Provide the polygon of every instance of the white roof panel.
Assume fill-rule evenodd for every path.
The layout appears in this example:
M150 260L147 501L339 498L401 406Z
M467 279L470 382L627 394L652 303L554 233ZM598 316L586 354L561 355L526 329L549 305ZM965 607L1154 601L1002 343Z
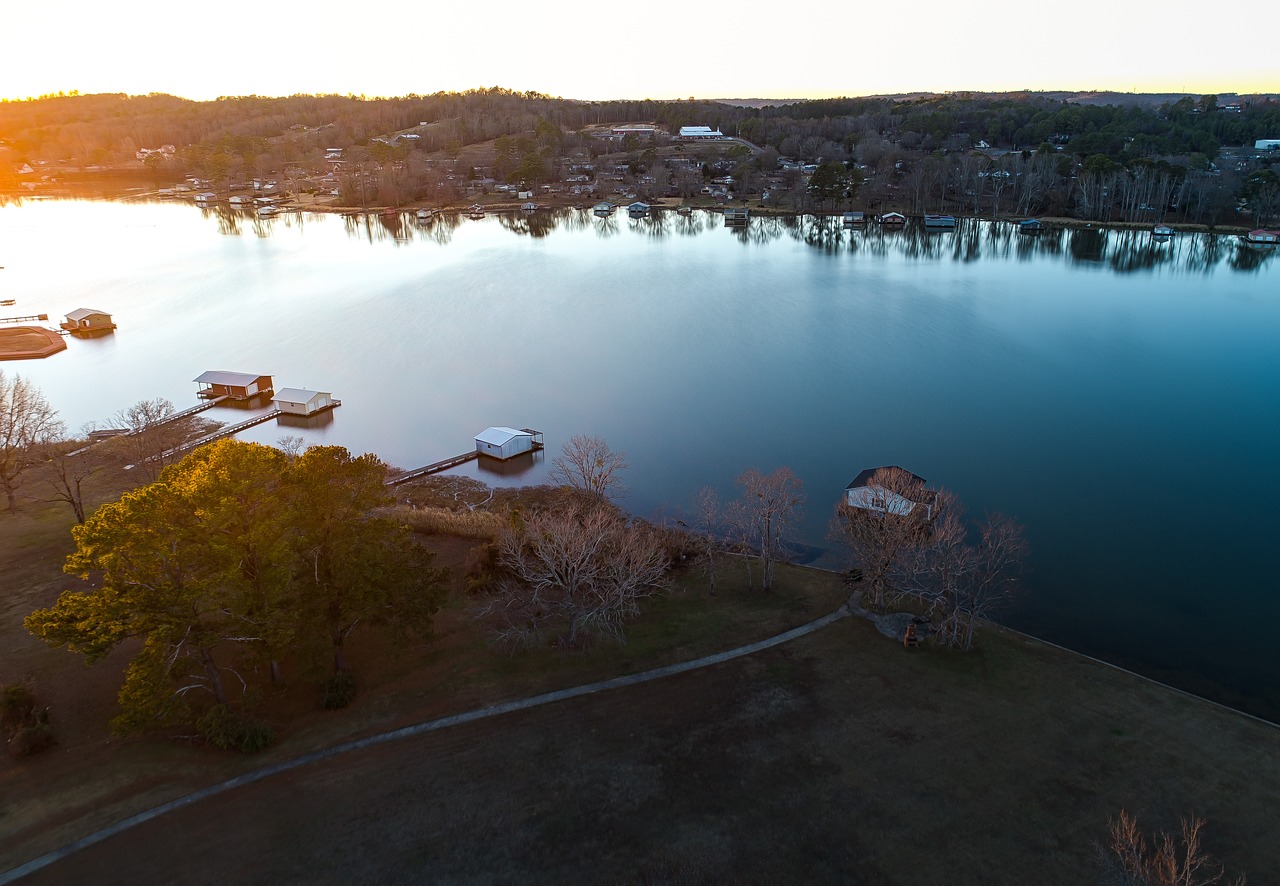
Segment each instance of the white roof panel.
M246 386L254 382L263 375L256 374L226 371L206 371L193 380L199 383L219 384L233 386Z
M475 437L477 441L496 446L503 446L515 437L528 437L533 435L523 431L507 427L489 427Z
M304 403L321 394L328 396L330 392L321 392L304 389L288 388L283 388L278 390L273 398L273 402L276 401L295 402Z

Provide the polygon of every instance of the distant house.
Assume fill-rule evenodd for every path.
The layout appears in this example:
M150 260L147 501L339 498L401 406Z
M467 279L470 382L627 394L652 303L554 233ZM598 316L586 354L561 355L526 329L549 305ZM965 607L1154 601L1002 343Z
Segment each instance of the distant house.
M611 131L611 135L620 136L632 135L643 136L654 136L658 130L656 126L652 125L628 124L613 127Z
M880 223L883 225L897 226L906 224L906 216L897 212L889 212L880 216Z
M695 140L700 139L719 139L724 137L723 133L717 129L713 131L710 127L704 126L682 126L679 131L678 138L683 139Z
M1262 151L1280 151L1280 139L1262 139L1255 142L1255 150Z
M501 459L507 459L541 447L541 434L530 430L501 427L489 427L475 437L476 451L483 455Z
M881 516L891 513L900 516L907 516L920 507L925 508L925 517L931 517L937 494L927 489L925 479L898 466L883 466L862 470L846 488L845 501L848 506L865 510ZM892 485L895 489L889 489L880 484Z
M193 380L201 386L197 396L203 399L213 399L224 396L240 400L246 400L259 394L273 394L273 381L270 375L223 371L206 371Z
M110 314L96 309L82 308L69 312L59 327L74 334L92 334L112 331L117 328Z
M284 388L276 393L272 401L279 410L286 414L305 416L310 416L327 409L340 405L340 401L336 401L329 392L323 392L291 388Z

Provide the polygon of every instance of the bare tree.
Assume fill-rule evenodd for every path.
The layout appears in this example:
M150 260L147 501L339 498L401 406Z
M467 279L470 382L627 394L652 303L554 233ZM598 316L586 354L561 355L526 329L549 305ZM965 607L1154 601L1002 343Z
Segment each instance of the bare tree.
M1220 883L1226 875L1224 868L1200 848L1200 835L1206 821L1200 817L1182 819L1180 835L1176 837L1167 833L1160 833L1151 845L1138 828L1137 822L1122 809L1117 818L1110 821L1107 845L1098 847L1099 862L1109 882L1126 886L1209 886ZM1233 881L1238 886L1245 886L1244 875Z
M602 437L575 435L563 445L560 455L553 460L550 475L553 482L572 488L593 497L602 498L618 497L626 493L620 474L629 467L625 452L614 452Z
M914 549L924 543L928 535L933 501L937 493L927 488L922 480L911 472L896 466L878 468L863 488L864 494L851 503L846 497L837 504L830 535L845 546L862 572L870 593L870 602L878 606L885 603L895 576L902 571Z
M695 495L692 506L691 521L691 529L697 542L697 546L701 567L709 582L710 593L713 597L716 593L717 570L716 557L722 547L723 517L721 505L716 491L711 486L703 486Z
M971 533L958 498L943 489L937 493L927 532L918 543L906 550L898 582L898 592L920 599L939 620L938 632L940 640L946 645L966 650L972 647L974 627L978 621L987 618L1018 591L1022 560L1026 552L1023 526L1002 515L988 515L976 529L976 541L971 539Z
M577 646L586 635L603 634L623 640L625 622L639 612L639 601L661 589L668 564L666 554L653 533L646 528L631 524L609 504L572 502L562 509L537 513L526 521L522 531L507 529L499 539L499 563L508 573L482 608L481 615L496 620L499 639L513 645L527 644L542 636L549 627L564 630L563 641L569 647Z
M53 492L53 501L65 502L71 507L78 523L84 524L87 516L85 504L84 485L91 475L104 466L103 454L96 447L86 446L79 440L63 439L49 443L45 448L46 463L50 474L47 481Z
M16 493L20 478L27 468L38 461L46 446L61 437L65 427L38 387L16 373L10 378L0 369L0 484L5 490L8 513L16 513Z
M747 470L737 478L736 482L743 490L739 503L744 525L748 528L750 542L760 551L762 575L762 590L772 590L774 561L781 551L783 542L799 515L799 508L803 501L803 484L788 467L782 467L767 475L754 468Z
M217 427L218 423L205 420L199 416L188 416L174 420L174 404L165 398L143 399L112 416L111 422L126 432L101 443L105 453L113 455L124 464L134 466L148 482L156 481L167 460L159 456L198 435Z

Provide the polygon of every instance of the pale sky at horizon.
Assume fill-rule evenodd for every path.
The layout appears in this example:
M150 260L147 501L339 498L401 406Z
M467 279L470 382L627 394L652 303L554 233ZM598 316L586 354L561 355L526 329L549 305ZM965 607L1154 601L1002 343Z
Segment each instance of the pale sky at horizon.
M640 98L796 98L924 91L1090 90L1209 93L1280 92L1280 65L1273 63L1280 10L1257 6L1248 20L1214 20L1201 3L1173 0L1156 5L1081 0L1069 9L931 0L857 7L825 0L767 13L742 4L701 5L662 0L634 5L551 0L542 4L497 0L471 6L363 7L229 0L217 6L120 7L87 0L68 0L56 6L59 21L33 15L0 56L0 96L16 98L63 91L147 93L164 92L195 99L252 94L338 93L389 96L496 85L578 99Z

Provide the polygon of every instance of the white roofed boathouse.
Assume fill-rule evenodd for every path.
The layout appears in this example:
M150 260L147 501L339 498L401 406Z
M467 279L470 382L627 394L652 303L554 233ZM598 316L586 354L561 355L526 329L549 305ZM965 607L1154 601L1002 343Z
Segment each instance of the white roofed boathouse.
M294 388L283 388L278 391L272 399L273 403L282 413L290 415L310 416L341 405L341 401L333 398L331 393Z
M110 332L117 328L110 315L106 312L90 308L81 308L69 312L59 327L76 335L90 335Z
M506 427L489 427L475 437L476 453L490 457L505 460L527 452L531 452L543 448L543 433L529 429L517 429Z

